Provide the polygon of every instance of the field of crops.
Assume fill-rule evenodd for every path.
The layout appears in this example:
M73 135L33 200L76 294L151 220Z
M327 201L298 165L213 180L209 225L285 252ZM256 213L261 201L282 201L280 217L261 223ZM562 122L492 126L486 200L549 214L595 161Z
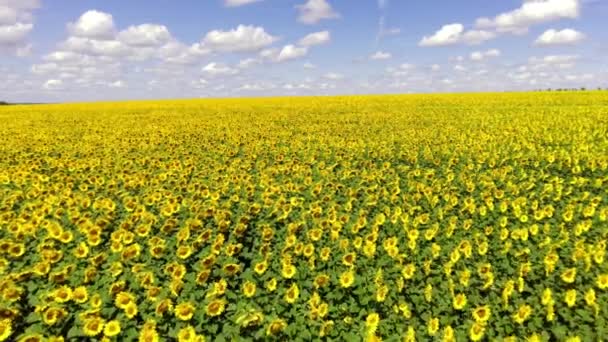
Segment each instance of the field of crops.
M448 341L597 341L608 336L608 100L607 92L483 94L249 99L20 106L0 108L0 341L219 341L223 340Z

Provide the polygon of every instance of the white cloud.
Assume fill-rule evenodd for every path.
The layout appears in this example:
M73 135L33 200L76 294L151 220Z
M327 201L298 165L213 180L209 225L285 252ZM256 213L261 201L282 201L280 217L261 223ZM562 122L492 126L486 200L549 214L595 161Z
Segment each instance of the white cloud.
M321 32L317 32L309 34L302 38L298 43L299 45L306 46L312 46L319 45L327 43L331 40L331 36L329 31L319 31Z
M132 52L128 46L117 40L98 40L81 37L69 37L61 46L64 50L99 56L112 56L116 57L121 56L126 56Z
M585 35L582 33L572 29L565 29L558 31L554 29L549 29L539 36L535 42L536 45L564 45L575 44L585 39Z
M517 33L526 32L530 26L566 18L578 18L580 14L580 0L523 0L523 4L518 8L514 10L500 14L493 18L479 18L476 22L476 27L482 29L495 29L499 32L508 32Z
M215 30L208 32L202 41L204 45L209 47L214 50L222 52L247 52L256 51L270 45L279 39L267 33L264 28L260 27L240 25L236 28L228 31Z
M132 26L118 33L117 38L120 41L131 46L146 47L159 46L164 44L171 40L171 35L166 26L151 24L143 24L138 26Z
M315 69L316 67L315 65L309 62L307 62L303 64L303 67L306 69Z
M381 51L377 51L377 52L371 55L370 58L372 60L384 60L392 58L392 56L390 53Z
M301 47L291 44L289 44L280 49L274 48L266 49L260 52L260 57L276 63L283 62L300 58L307 55L308 51L308 47Z
M0 26L0 45L11 45L16 44L20 42L31 32L33 28L33 24L29 23L25 24L20 22L12 25L4 25Z
M431 64L431 70L434 71L439 71L441 68L441 66L437 64L433 64L432 66Z
M344 78L344 77L342 74L331 72L327 73L323 76L323 77L330 80L340 80Z
M234 75L239 73L239 70L237 69L232 68L224 64L213 62L208 64L202 68L202 71L210 76L227 76Z
M277 62L281 62L296 59L304 56L308 53L308 49L305 47L298 47L290 44L283 47L279 53L279 54L276 60Z
M459 23L454 23L452 24L444 25L436 32L431 36L424 36L419 43L419 46L428 47L452 45L461 43L471 45L479 44L485 41L490 40L496 37L495 33L489 31L477 30L473 30L465 31L463 25Z
M308 0L305 4L300 5L296 5L297 10L298 8L299 14L298 21L305 24L315 24L322 20L327 19L335 19L341 17L338 13L334 11L330 4L325 0Z
M239 62L237 66L238 68L245 69L252 67L260 63L260 60L253 58L248 58L240 61Z
M32 45L26 42L28 36L34 28L32 11L40 7L40 2L37 0L0 0L0 54L7 52L19 57L27 56L31 53Z
M261 1L263 0L224 0L224 5L227 7L237 7L246 5Z
M112 15L107 13L102 12L95 10L90 10L81 15L81 17L74 23L68 23L68 31L74 36L92 39L103 40L107 40L114 39L115 33L115 27Z
M470 58L473 61L482 61L488 58L499 57L501 54L500 50L496 49L489 49L491 50L483 51L475 51L471 53Z
M47 89L48 90L58 90L63 88L63 81L59 79L52 79L48 80L44 83L43 88Z

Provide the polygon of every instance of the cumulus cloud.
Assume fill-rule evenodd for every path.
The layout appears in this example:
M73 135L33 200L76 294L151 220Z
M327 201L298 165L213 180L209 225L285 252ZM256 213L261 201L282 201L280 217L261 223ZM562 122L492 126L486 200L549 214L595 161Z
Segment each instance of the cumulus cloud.
M473 61L481 61L485 60L489 58L499 57L501 54L500 50L496 49L489 49L491 50L481 51L475 51L471 53L470 58Z
M224 5L227 7L238 7L250 4L261 1L263 0L224 0Z
M284 62L300 58L306 56L308 52L308 47L302 47L291 44L289 44L280 49L274 48L266 49L260 52L260 57L269 61L277 63Z
M278 40L278 37L275 37L266 32L264 28L246 25L240 25L236 28L228 31L214 30L207 33L203 39L202 43L215 51L226 52L249 52L259 50L272 44Z
M480 29L494 29L500 32L508 32L517 33L526 32L530 26L544 23L561 19L571 19L578 18L580 14L580 0L524 0L522 5L517 9L500 14L492 18L484 17L477 19L475 26Z
M90 10L81 15L81 17L74 23L68 23L68 31L74 36L79 37L100 40L110 40L114 38L115 34L115 27L112 14L102 12L95 10Z
M585 35L582 33L572 29L565 29L561 30L549 29L543 33L536 39L535 44L547 46L548 45L569 45L578 43L585 39Z
M27 38L34 28L32 12L40 7L40 2L37 0L0 0L0 54L7 52L19 56L25 56L30 54L31 50L31 44L27 43Z
M59 90L63 88L63 81L59 79L49 79L43 84L43 88L49 90Z
M305 24L315 24L322 20L339 18L340 16L337 12L333 10L332 6L325 0L307 0L307 2L300 5L296 5L297 10L299 11L298 21Z
M299 45L306 46L311 46L320 45L328 43L331 39L331 36L329 31L319 31L321 32L317 32L309 34L302 38L298 43Z
M345 77L341 74L333 72L329 72L322 76L325 78L331 80L340 80L344 78Z
M458 44L476 45L492 39L497 35L493 32L481 30L473 30L465 31L464 26L459 23L443 25L437 32L430 36L425 36L419 41L419 46L427 47L444 46Z
M384 60L392 58L392 56L390 53L382 51L378 51L376 52L370 56L370 59L373 60Z
M163 45L172 39L171 34L165 25L145 24L136 26L131 26L124 30L118 33L117 38L120 41L130 46L145 47L149 47Z
M224 64L212 62L208 64L202 68L202 72L210 76L226 76L235 75L239 73L239 69L232 68Z

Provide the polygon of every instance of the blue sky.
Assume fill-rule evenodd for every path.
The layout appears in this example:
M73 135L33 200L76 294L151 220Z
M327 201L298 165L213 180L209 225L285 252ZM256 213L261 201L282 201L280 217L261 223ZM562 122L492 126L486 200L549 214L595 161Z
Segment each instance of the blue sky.
M418 1L396 0L120 0L89 1L59 0L0 0L0 85L0 101L72 101L212 97L484 91L520 90L567 87L608 87L608 32L605 21L608 16L608 0L434 0Z

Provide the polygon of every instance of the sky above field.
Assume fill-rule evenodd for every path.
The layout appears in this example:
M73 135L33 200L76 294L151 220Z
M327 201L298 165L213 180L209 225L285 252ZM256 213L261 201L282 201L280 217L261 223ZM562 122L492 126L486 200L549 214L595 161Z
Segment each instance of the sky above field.
M0 100L19 102L114 100L130 99L386 93L527 90L553 88L608 87L608 0L327 0L24 0L0 0Z

